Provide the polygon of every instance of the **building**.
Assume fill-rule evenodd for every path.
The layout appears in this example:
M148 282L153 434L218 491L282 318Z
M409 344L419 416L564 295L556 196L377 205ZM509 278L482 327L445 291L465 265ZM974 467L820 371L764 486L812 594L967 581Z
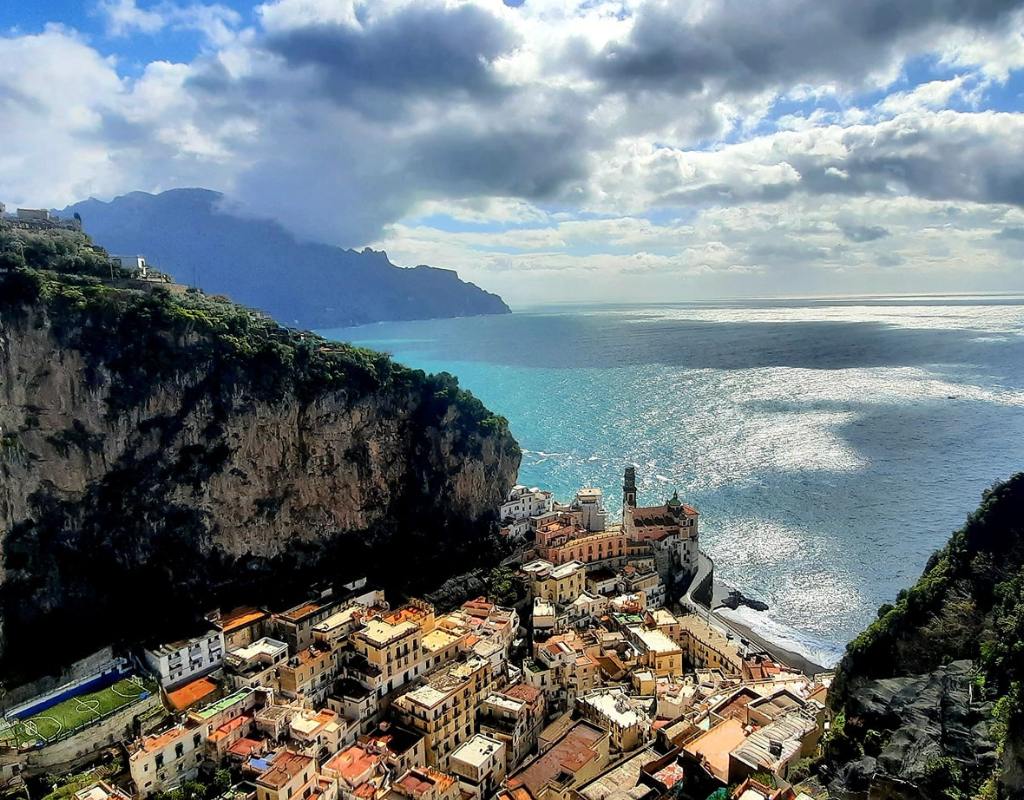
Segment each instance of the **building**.
M637 497L634 467L628 467L625 472L623 488L623 512L622 529L629 543L649 545L659 573L664 583L670 583L674 578L691 577L696 574L699 564L698 513L696 509L681 502L676 491L664 505L649 507L640 507L636 505Z
M390 792L387 797L391 800L461 800L461 794L459 784L454 777L430 767L411 769L392 783Z
M348 674L381 697L401 687L442 663L443 653L428 654L423 647L424 636L435 629L435 616L433 605L413 599L406 606L382 616L368 619L363 628L353 633L349 638L355 656L347 664Z
M428 765L447 770L452 751L474 734L477 708L490 691L492 677L489 662L475 656L430 677L428 682L403 694L395 700L393 707L401 723L424 735Z
M558 616L557 608L554 603L538 597L533 599L531 618L531 624L535 641L541 640L556 631Z
M376 730L362 740L363 745L384 754L386 764L392 776L399 776L412 769L425 767L426 762L425 738L418 732L390 723L381 723Z
M607 529L607 512L603 505L603 494L600 488L586 487L578 491L570 507L579 514L580 523L588 532L599 532Z
M319 761L338 751L343 742L348 725L336 713L328 709L317 711L305 709L292 716L289 722L289 737L297 751L303 754L312 756Z
M506 772L512 772L537 745L538 736L544 724L546 706L543 691L523 683L519 683L489 694L481 704L478 717L479 731L505 744Z
M574 630L552 636L542 643L534 645L534 659L524 663L523 678L525 683L544 692L549 708L571 708L578 695L598 687L601 682L601 673L598 659L601 654L601 648L598 642L590 639L586 640Z
M498 795L505 800L521 800L524 789L533 800L568 800L573 791L600 773L609 762L609 733L583 719L574 723L551 746L506 779L506 791Z
M123 269L135 272L138 276L143 278L147 277L148 269L147 263L145 257L141 255L117 255L111 254L110 259L114 265Z
M730 783L748 778L759 772L768 772L780 778L785 778L792 763L815 752L821 736L821 727L814 717L801 711L785 713L770 724L751 733L744 741L731 751L729 758L729 779Z
M242 606L234 609L225 614L215 612L207 617L208 621L223 634L225 650L230 651L243 647L264 636L269 629L270 615L267 611L250 606Z
M580 561L571 561L557 566L542 559L537 559L522 565L520 572L527 584L531 596L562 605L570 603L586 590L586 566Z
M744 723L734 717L730 717L713 724L685 742L681 747L687 763L703 771L714 781L721 785L728 785L732 782L730 770L730 753L743 743L747 736Z
M268 637L264 637L228 651L225 660L225 678L233 688L249 687L254 688L259 687L276 688L278 684L278 669L288 661L288 644Z
M158 792L167 792L198 776L199 768L204 759L207 734L206 726L190 721L159 733L143 737L129 756L129 769L135 788L135 793L141 797L147 797Z
M597 531L589 531L578 519L579 515L571 512L557 512L543 522L538 524L535 531L535 546L538 557L559 566L574 561L584 562L588 568L602 564L617 566L623 564L626 556L626 537L620 527Z
M634 594L643 593L647 607L658 607L664 605L666 598L666 590L660 574L655 567L653 561L647 561L646 563L625 565L617 576L616 589L620 594Z
M102 780L99 780L92 784L75 792L74 797L78 800L130 800L130 796L118 788Z
M474 800L489 800L498 789L505 776L507 760L505 746L503 742L479 732L467 740L452 753L449 766L451 773L459 782L463 797L470 797Z
M284 641L288 644L292 653L296 653L307 648L313 644L313 628L345 604L342 599L334 597L333 592L328 590L315 599L301 603L285 611L273 615L272 622L275 637Z
M224 636L220 630L212 628L199 636L160 645L143 651L143 660L156 676L163 687L167 689L180 685L212 672L220 668L224 659Z
M318 642L302 650L277 667L278 684L281 695L289 699L308 702L314 705L321 705L325 702L327 694L338 674L338 665L337 650L322 643Z
M514 538L522 538L529 532L532 518L548 513L553 509L553 500L551 492L541 490L535 487L529 488L522 485L515 485L509 492L504 503L499 508L499 518L504 534Z
M683 647L657 628L649 628L639 625L626 627L627 637L641 654L641 663L654 671L656 675L662 676L683 675Z
M621 752L630 752L648 741L652 735L651 718L647 712L638 707L640 700L633 701L620 687L593 690L576 699L576 708L582 718L588 720L609 733L611 749Z
M255 781L257 800L296 800L308 798L313 794L319 778L314 759L310 756L287 750L283 750L275 756L268 767Z
M201 727L206 743L207 758L216 763L223 759L231 746L240 739L249 735L254 730L254 718L257 710L269 702L270 693L247 688L243 688L189 713L188 724Z
M723 633L711 625L701 616L694 614L688 614L677 617L680 634L680 644L683 649L684 660L688 668L720 670L731 675L740 675L743 665L743 658L738 645L734 643Z
M359 682L351 678L340 678L334 682L333 687L328 693L325 705L345 719L357 724L359 733L367 733L375 727L380 708L380 699L376 693Z

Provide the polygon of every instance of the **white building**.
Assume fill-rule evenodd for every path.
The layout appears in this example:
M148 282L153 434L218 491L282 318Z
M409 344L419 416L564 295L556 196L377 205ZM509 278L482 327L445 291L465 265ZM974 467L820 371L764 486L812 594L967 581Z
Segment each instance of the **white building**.
M140 255L111 255L110 258L113 263L123 269L137 271L141 277L147 277L148 267L144 256Z
M143 651L143 659L165 689L171 688L207 674L221 667L224 660L224 640L222 630L211 629L199 636L189 639L164 644Z
M535 487L528 488L522 485L516 485L509 491L506 501L499 507L499 518L507 533L510 537L519 538L526 535L530 528L530 522L531 518L550 512L553 508L553 500L552 493Z
M532 623L533 631L535 636L547 634L554 632L557 618L557 613L555 605L539 597L534 599L532 613Z
M478 733L459 746L452 754L449 763L449 770L457 779L463 792L463 796L469 795L476 800L486 800L496 792L505 776L506 766L506 749L504 743L486 735Z
M603 494L600 488L585 487L580 489L577 493L571 507L575 511L580 512L581 517L580 522L586 530L593 532L605 531L607 527L607 512L603 505Z
M228 652L225 660L227 677L233 688L249 687L254 688L262 686L269 687L276 687L276 668L288 660L288 644L266 636L245 646L237 648Z
M638 747L650 738L652 730L651 718L645 711L638 707L638 701L634 701L619 687L599 689L587 693L577 698L576 705L582 717L609 732L611 747L622 752L628 752Z

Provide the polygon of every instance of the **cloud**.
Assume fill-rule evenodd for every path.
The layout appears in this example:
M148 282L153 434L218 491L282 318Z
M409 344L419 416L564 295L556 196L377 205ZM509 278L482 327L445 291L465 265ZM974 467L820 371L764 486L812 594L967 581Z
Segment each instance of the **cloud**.
M860 243L875 241L890 236L891 232L886 228L880 225L868 225L846 224L841 223L839 227L846 239L853 242Z
M352 22L310 23L269 34L264 44L267 50L281 57L289 68L312 67L317 73L320 90L344 105L355 103L370 114L390 115L394 95L430 98L452 94L487 100L505 91L494 69L494 62L520 43L515 31L500 18L481 7L468 4L452 6L434 3L389 9L384 6L370 6Z
M1017 0L906 0L897 4L884 0L795 0L752 5L742 0L724 0L686 6L665 0L641 4L628 37L610 42L592 55L588 66L613 89L643 93L658 89L687 96L711 86L720 91L748 93L776 85L835 84L851 87L891 81L908 51L918 49L926 38L968 31L1000 29L1021 6Z
M122 37L137 33L152 35L169 28L178 31L197 31L213 44L222 45L230 41L242 19L238 12L224 5L195 3L188 5L180 5L166 0L147 8L141 8L136 0L100 0L96 9L105 20L108 34L115 37Z
M675 2L667 0L534 0L514 9L492 0L268 0L247 18L220 4L100 0L108 39L58 27L0 37L0 58L13 67L0 76L0 107L5 123L0 179L7 201L57 206L87 197L199 184L225 192L244 212L276 218L301 235L349 246L379 243L406 262L457 266L483 285L544 295L543 282L602 277L587 284L612 295L632 289L626 274L661 294L681 279L723 293L742 275L753 287L818 286L827 277L874 274L882 267L907 275L957 267L968 280L985 273L1005 281L1016 246L1011 230L1024 229L1024 117L1010 99L1019 93L1021 3L996 0L910 0L900 3L791 0ZM160 58L125 68L115 55L130 37L140 37L158 55L164 38L185 32L201 39L200 55L183 64Z

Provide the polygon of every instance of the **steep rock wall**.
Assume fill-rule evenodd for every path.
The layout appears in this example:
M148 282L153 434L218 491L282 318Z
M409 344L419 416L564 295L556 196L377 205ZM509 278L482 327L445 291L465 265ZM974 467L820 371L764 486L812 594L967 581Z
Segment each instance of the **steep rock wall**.
M392 381L370 390L350 391L343 386L301 396L260 391L265 375L237 369L228 382L215 360L189 359L185 369L162 369L130 404L119 397L133 361L206 346L208 335L149 329L145 336L167 346L141 352L91 317L55 316L45 303L31 303L0 314L0 591L5 667L15 671L55 667L94 646L148 634L173 633L214 603L281 601L301 595L315 581L342 581L365 574L395 592L419 591L440 584L446 577L485 562L492 545L487 535L494 510L517 474L520 451L505 427L487 427L467 417L458 403L439 402L422 381Z

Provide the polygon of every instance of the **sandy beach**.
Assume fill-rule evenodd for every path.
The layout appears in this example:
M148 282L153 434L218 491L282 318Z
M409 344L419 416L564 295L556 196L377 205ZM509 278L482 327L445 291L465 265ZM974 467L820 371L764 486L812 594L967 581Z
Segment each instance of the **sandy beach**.
M753 645L769 653L773 658L810 676L831 670L792 650L783 647L752 630L750 627L731 618L727 618L715 611L711 611L715 620L720 626L730 629ZM712 607L717 608L729 594L730 588L716 580L713 585L712 600Z

